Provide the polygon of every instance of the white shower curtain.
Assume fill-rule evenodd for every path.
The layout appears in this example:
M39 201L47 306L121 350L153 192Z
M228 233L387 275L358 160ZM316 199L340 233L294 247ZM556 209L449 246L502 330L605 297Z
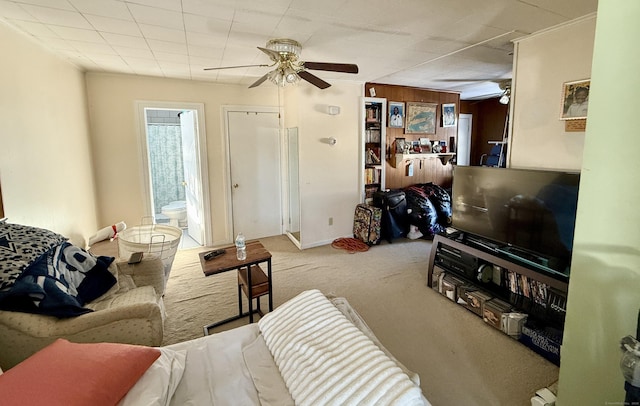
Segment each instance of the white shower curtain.
M173 201L181 200L185 200L185 196L183 183L184 179L183 169L182 150L181 132L180 125L166 124L148 124L147 131L151 177L155 210L156 214L160 213L161 207Z

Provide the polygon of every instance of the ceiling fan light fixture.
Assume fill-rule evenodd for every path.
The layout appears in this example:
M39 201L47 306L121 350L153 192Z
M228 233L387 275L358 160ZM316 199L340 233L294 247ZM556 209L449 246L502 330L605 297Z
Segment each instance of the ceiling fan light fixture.
M299 79L298 75L294 72L290 72L285 75L285 79L287 83L292 83L290 84L296 83Z
M266 48L284 55L290 55L299 56L301 51L301 44L294 40L288 39L272 39L267 42Z
M300 78L297 73L295 69L290 66L286 67L281 66L268 74L268 79L273 83L279 86L283 87L288 84L294 84L300 80Z
M289 66L283 69L283 76L287 83L289 83L293 84L300 80L299 76L297 75L297 71L291 66Z
M268 74L268 79L273 83L279 86L284 86L285 82L284 81L284 77L280 69L276 69L274 70Z

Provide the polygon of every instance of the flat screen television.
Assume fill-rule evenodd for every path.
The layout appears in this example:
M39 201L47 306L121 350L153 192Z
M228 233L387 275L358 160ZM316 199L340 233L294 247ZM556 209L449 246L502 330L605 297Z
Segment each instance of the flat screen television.
M568 277L572 253L580 174L576 173L554 171L487 167L456 166L454 170L452 190L452 227L467 235L468 240L497 252L517 259L552 273Z

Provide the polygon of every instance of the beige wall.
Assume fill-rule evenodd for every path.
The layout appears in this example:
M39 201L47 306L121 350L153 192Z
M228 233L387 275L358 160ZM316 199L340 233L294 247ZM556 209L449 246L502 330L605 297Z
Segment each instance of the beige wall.
M591 76L591 67L593 44L596 20L595 14L560 27L532 35L516 42L515 47L516 56L514 66L514 91L512 101L512 127L509 151L510 156L509 167L581 170L583 153L585 132L565 132L565 122L560 120L562 100L562 85L566 82L587 79Z
M96 232L96 206L91 153L89 143L84 74L73 66L46 52L37 44L0 22L0 47L2 54L0 70L0 179L2 186L5 213L11 222L51 229L68 237L75 243L83 246L87 238Z
M354 210L359 198L358 188L359 170L359 107L362 85L345 82L334 82L330 88L321 90L308 86L298 87L297 105L293 114L299 117L300 170L301 220L301 244L303 248L327 244L338 238L352 235ZM328 105L340 106L340 115L329 115L326 111ZM325 140L333 136L338 142L331 147ZM333 218L333 225L329 225L329 217Z
M244 86L220 85L202 82L98 73L88 73L87 80L92 142L97 183L97 194L101 224L111 224L121 220L132 225L138 224L141 218L150 214L145 212L141 156L135 101L148 101L204 103L211 207L214 245L231 242L233 236L225 217L228 212L227 158L221 109L224 105L275 106L282 100L286 112L282 127L299 126L300 164L301 243L303 248L330 243L333 239L351 234L353 209L357 202L358 118L358 103L361 85L349 83L335 83L329 89L319 90L305 83L282 91L268 83L258 88L248 89ZM341 106L341 115L331 116L325 112L328 104ZM321 138L331 136L340 140L334 148L322 142ZM334 217L334 226L328 226L328 217Z
M94 153L94 163L97 183L97 195L101 224L110 224L121 220L130 225L137 225L147 213L143 183L138 117L135 107L136 101L177 102L203 103L205 108L206 137L212 222L213 245L232 242L232 230L228 229L228 223L225 219L228 212L227 160L222 109L223 105L278 106L278 93L276 88L267 84L250 90L246 86L224 85L193 81L98 73L88 73L87 82L91 127L91 140Z

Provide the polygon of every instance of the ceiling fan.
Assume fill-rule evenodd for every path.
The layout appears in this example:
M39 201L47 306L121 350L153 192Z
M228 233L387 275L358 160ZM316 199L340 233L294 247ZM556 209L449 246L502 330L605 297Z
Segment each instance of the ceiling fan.
M272 39L267 42L266 47L256 47L269 56L273 63L269 64L247 65L220 67L214 68L206 68L203 70L213 70L252 67L271 67L276 66L275 69L267 73L248 87L250 88L257 87L268 79L272 82L280 86L284 86L288 83L295 83L302 79L321 89L326 89L332 85L307 71L308 70L318 70L357 74L358 72L358 66L354 64L333 63L319 62L306 62L299 60L300 51L302 47L297 41L289 39Z

